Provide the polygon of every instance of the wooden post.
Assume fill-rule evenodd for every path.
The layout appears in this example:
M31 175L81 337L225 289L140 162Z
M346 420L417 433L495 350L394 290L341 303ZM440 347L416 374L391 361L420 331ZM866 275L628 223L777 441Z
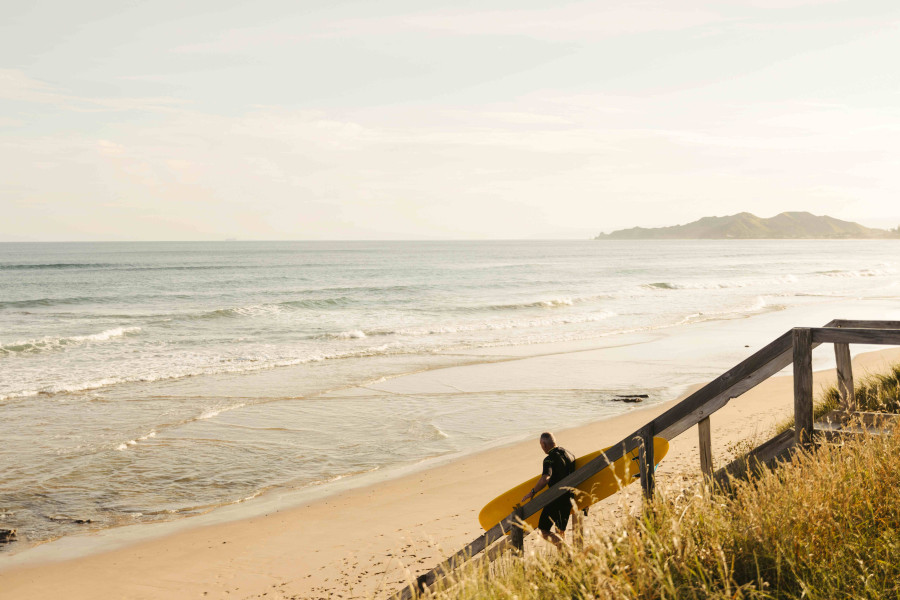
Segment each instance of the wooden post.
M813 438L813 396L812 347L812 336L809 328L794 328L792 337L793 345L793 372L794 394L795 432L795 442L800 445L809 444Z
M851 412L856 410L856 405L854 384L849 344L845 343L835 343L834 346L837 368L836 367L838 388L841 397L842 405L842 409L847 412Z
M700 464L702 473L707 478L711 477L714 472L711 444L711 428L710 419L707 415L707 417L698 422Z
M649 423L640 430L641 444L639 448L640 466L640 475L641 483L644 493L646 499L651 500L653 496L655 484L655 476L654 469L655 465L653 451L653 423Z
M524 543L523 514L524 516L523 506L517 505L514 511L517 520L511 525L512 529L510 534L511 538L511 545L514 550L521 552L524 550Z

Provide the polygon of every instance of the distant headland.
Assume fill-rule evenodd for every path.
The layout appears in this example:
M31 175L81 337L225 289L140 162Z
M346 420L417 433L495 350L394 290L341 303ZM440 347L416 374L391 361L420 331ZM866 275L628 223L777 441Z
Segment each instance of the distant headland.
M735 215L720 217L705 217L687 224L656 228L635 227L598 235L595 239L601 240L660 239L890 239L900 239L900 227L890 230L869 228L856 223L825 216L817 216L807 212L784 212L772 218L760 218L746 211Z

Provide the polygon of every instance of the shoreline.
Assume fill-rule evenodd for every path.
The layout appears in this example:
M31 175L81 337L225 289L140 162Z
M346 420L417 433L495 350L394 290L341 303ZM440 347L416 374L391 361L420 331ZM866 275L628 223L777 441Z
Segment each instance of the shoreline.
M431 568L446 554L455 551L480 533L476 515L481 506L500 492L535 474L543 457L535 441L525 440L473 453L373 483L353 487L294 506L279 506L277 499L271 499L269 512L243 519L200 524L196 521L162 536L119 544L114 550L61 560L19 565L0 559L0 598L43 598L53 594L73 598L178 598L213 597L267 598L364 597L395 590L410 573L414 576ZM766 431L792 412L790 376L770 379L712 416L714 460L719 467L749 436L767 440ZM681 398L631 410L623 415L556 432L561 443L577 455L614 443ZM660 489L678 491L700 476L695 428L676 438L659 470ZM639 501L635 486L599 504L588 520L588 526L599 526L601 515L622 518ZM856 376L900 360L900 349L892 348L855 355L853 362ZM419 377L385 380L378 387L406 391L425 385ZM816 389L834 380L833 370L816 370Z
M696 365L713 357L730 367L733 360L717 356L718 352L738 361L747 352L733 346L732 335L753 342L747 323L761 321L778 327L791 311L777 311L735 319L716 319L663 330L624 333L613 336L527 345L477 348L454 352L468 360L449 365L422 368L377 378L362 384L318 393L310 397L330 401L369 395L373 401L390 401L407 396L441 396L451 403L456 393L507 393L513 389L526 393L562 393L575 388L602 393L632 393L666 390L662 397L676 398L697 382L718 374L717 368L710 371L696 370ZM21 549L12 547L0 555L0 571L21 564L69 559L117 549L139 541L165 536L190 528L255 517L276 510L300 506L352 489L371 485L455 461L472 454L518 443L546 424L531 425L518 422L511 435L501 435L472 449L458 449L409 462L403 462L298 488L276 486L246 499L221 504L195 515L154 522L140 522L74 533L35 542ZM581 426L660 403L659 398L648 403L618 407L615 414L559 421L552 426L558 430ZM285 388L285 382L276 378L280 373L271 370L240 381L241 388ZM675 368L692 373L678 384L646 367L659 362L664 372ZM688 360L673 363L668 357L682 342L698 347ZM610 378L610 366L618 375Z
M894 303L881 298L861 302L844 298L817 298L812 303L731 317L702 316L701 321L582 339L457 349L449 354L398 356L366 368L360 384L332 387L301 367L202 377L124 388L109 396L115 402L126 401L131 393L177 406L205 405L198 411L188 410L158 431L153 418L112 442L121 446L135 443L135 451L156 461L143 479L137 469L130 469L120 483L114 473L85 482L84 498L110 484L110 493L131 502L133 510L107 513L98 504L66 505L58 512L27 511L31 505L41 509L47 502L22 503L24 517L14 524L24 541L0 553L0 569L19 562L32 544L51 555L73 557L196 526L255 516L272 508L276 510L441 463L483 449L506 445L545 429L557 430L599 420L624 410L607 401L617 394L650 393L652 403L674 398L694 382L710 380L768 341L771 334L797 324L820 325L836 315L851 318L900 316ZM261 474L250 487L238 485L186 500L183 492L193 485L172 483L169 474L188 470L213 476L219 469L208 461L194 461L191 454L165 452L195 435L238 444L254 441L246 431L279 425L290 423L284 434L272 435L268 462L257 462ZM301 460L289 438L315 431L304 426L309 412L332 438L313 435L306 448L327 446L334 438L339 448L358 446L360 454L330 452L328 468L310 469L297 461L286 468L267 468L289 453L293 461ZM144 490L144 481L155 477L156 488L179 499L191 516L140 517L164 512ZM94 525L58 525L47 521L46 514L60 514L73 519L95 518ZM72 411L83 403L91 410L105 406L86 395L72 397ZM223 472L240 472L240 457L223 451L221 460L237 459L235 464L221 462ZM401 446L381 445L377 431L387 431ZM40 415L35 413L34 426L22 430L41 433ZM542 414L534 409L543 405L558 407ZM371 425L382 420L378 413L385 413L384 427ZM11 446L13 465L19 453ZM347 370L352 363L334 365Z

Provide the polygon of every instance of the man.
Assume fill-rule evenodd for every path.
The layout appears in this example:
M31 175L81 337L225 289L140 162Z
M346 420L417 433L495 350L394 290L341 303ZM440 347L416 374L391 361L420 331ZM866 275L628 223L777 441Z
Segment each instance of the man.
M531 491L522 498L523 503L530 501L538 492L546 486L551 486L559 482L575 470L575 460L574 455L557 445L554 437L549 431L540 435L540 446L547 456L543 459L543 468L541 477ZM543 509L539 519L538 528L544 538L558 546L564 542L564 535L572 505L572 494L568 493L552 502ZM551 531L554 525L561 535Z

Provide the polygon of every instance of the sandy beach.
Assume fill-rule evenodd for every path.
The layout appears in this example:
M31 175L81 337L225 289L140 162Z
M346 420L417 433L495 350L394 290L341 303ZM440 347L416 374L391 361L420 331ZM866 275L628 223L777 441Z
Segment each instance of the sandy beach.
M120 538L112 549L73 558L50 543L6 559L0 569L0 598L30 600L50 597L147 599L154 598L360 598L384 596L468 542L480 532L476 516L481 507L495 495L537 473L543 455L535 439L467 455L448 462L288 508L273 505L271 511L249 518L200 526L189 524L168 535L126 543ZM720 467L749 442L764 440L776 424L792 413L792 379L784 376L769 379L711 417L715 463ZM537 378L563 366L576 374L595 358L589 350L432 371L385 381L366 389L366 393L404 394L450 386L466 381L470 385L486 385L512 377ZM584 426L557 432L559 443L578 455L614 443L677 401L673 400ZM658 471L660 490L675 494L697 481L699 470L696 427L676 438ZM632 485L627 492L593 507L587 527L609 526L639 503L639 486ZM900 349L892 348L855 356L854 371L858 377L900 360ZM814 378L817 389L834 381L833 370L819 370Z

